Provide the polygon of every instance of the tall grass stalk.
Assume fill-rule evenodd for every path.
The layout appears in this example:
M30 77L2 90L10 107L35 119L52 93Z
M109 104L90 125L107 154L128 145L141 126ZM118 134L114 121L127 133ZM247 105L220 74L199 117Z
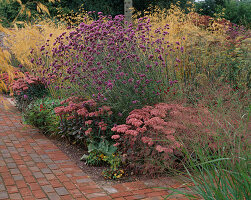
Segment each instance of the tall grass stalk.
M189 147L193 147L192 151L184 146L184 151L187 161L184 165L187 173L184 177L185 181L191 183L188 188L193 192L194 196L189 192L187 193L178 189L173 190L174 193L183 194L190 198L201 198L206 200L210 200L214 199L219 200L238 200L242 199L245 200L250 199L251 190L250 163L250 147L248 143L248 137L244 136L240 133L248 131L248 125L250 118L251 109L249 107L249 113L244 116L248 116L244 123L240 127L235 134L231 134L228 130L220 130L232 138L233 142L231 146L227 141L223 143L218 142L217 151L212 151L210 147L203 147L199 144L194 144Z

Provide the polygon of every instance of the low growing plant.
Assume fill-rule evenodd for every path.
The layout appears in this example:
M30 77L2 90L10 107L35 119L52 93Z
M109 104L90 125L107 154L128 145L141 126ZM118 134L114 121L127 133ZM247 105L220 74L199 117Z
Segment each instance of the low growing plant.
M207 110L202 108L198 109L188 107L184 107L178 104L169 104L161 103L154 106L146 106L141 109L132 110L126 120L126 124L117 125L110 129L116 133L112 137L116 142L115 146L126 156L128 168L133 170L136 173L152 174L152 175L165 172L171 169L177 169L182 167L180 160L183 160L184 156L182 153L182 146L181 141L188 145L193 140L205 145L209 142L211 151L215 151L214 131L207 128L209 126L213 123L213 121ZM204 137L210 137L211 141L203 140ZM198 134L198 128L205 132Z
M1 47L0 48L0 92L7 93L12 93L11 84L18 78L19 78L23 77L23 73L20 72L17 68L13 67L11 62L12 60L11 58L12 56L8 50ZM5 34L9 34L9 31L5 29L0 25L0 32L2 32Z
M25 108L34 100L44 97L47 93L48 92L45 86L41 81L40 78L29 75L29 73L26 73L24 79L23 77L18 79L19 80L14 81L12 85L11 86L14 94L14 98L16 102L16 106L17 106L19 110L24 111Z
M94 165L98 166L103 165L107 165L111 168L103 170L102 175L107 179L117 179L121 178L124 174L124 170L120 169L120 168L122 164L122 160L120 155L117 151L117 147L116 147L110 144L112 143L106 140L102 140L101 142L95 144L91 143L88 146L88 151L89 155L88 156L84 155L81 159L85 159L87 164L90 165Z
M60 101L49 97L44 98L36 100L36 101L30 104L27 108L24 113L25 122L38 128L43 131L44 134L55 135L57 135L57 132L59 132L58 128L60 123L60 119L56 115L54 112L54 108L60 105Z
M88 144L95 144L100 142L104 139L109 141L113 141L110 138L112 134L110 130L114 123L112 120L112 112L110 107L106 106L100 106L93 100L85 100L82 98L74 97L70 97L60 103L64 106L55 107L55 113L60 117L61 121L60 127L61 131L58 133L67 138L76 142L83 142L86 148Z
M103 140L98 143L90 143L88 146L88 152L89 154L87 158L85 156L87 155L85 155L80 159L86 159L87 164L92 165L98 165L105 161L105 162L109 161L106 158L114 155L117 149L117 148L112 145L106 140Z
M192 139L189 143L183 142L182 149L184 156L182 161L185 171L178 171L178 175L184 174L184 182L188 184L189 192L185 191L184 188L171 189L174 193L185 194L188 198L192 198L213 199L248 199L250 195L250 146L249 141L251 108L250 105L250 92L239 88L234 88L226 84L219 85L212 83L206 87L200 88L191 92L190 96L197 94L197 100L196 107L202 104L209 109L216 124L213 124L214 130L213 138L207 134L203 135L200 129L199 134L204 143ZM171 195L165 198L172 198Z

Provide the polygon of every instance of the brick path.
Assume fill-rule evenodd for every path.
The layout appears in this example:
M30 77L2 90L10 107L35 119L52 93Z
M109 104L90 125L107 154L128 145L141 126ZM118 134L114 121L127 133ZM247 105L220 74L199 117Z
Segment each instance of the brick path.
M8 110L0 101L0 199L21 199L25 200L36 199L49 199L53 200L62 199L79 199L83 200L88 199L94 200L121 199L150 199L154 200L163 199L163 196L168 194L170 191L153 188L152 187L157 185L172 187L177 187L181 185L180 183L171 178L163 179L160 184L159 180L140 181L113 185L100 186L92 180L54 144L36 129L22 124L21 121L21 116L14 106L8 103ZM187 199L180 195L176 195L176 197L170 197L167 199Z

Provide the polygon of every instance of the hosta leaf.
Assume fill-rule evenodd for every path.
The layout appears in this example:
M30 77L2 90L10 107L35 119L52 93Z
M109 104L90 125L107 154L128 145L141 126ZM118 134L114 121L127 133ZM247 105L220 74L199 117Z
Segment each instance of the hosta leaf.
M89 156L85 154L79 159L82 161L87 159L88 157Z
M89 144L88 147L88 153L89 153L97 149L97 147L93 144Z

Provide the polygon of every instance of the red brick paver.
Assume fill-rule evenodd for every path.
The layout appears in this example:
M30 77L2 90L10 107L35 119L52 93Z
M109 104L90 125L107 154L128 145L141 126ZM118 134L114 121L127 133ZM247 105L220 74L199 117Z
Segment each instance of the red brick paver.
M140 181L109 186L100 186L91 179L54 144L35 128L22 124L21 115L14 106L5 99L8 109L0 102L0 199L39 199L43 200L48 199L54 200L61 199L79 199L103 200L116 199L127 200L136 199L155 200L161 199L170 193L168 190L162 190L151 187L157 186L153 180L145 181ZM168 179L165 186L169 186L173 185L177 186L178 182ZM182 196L179 196L175 199L186 199ZM169 199L174 199L170 197Z

